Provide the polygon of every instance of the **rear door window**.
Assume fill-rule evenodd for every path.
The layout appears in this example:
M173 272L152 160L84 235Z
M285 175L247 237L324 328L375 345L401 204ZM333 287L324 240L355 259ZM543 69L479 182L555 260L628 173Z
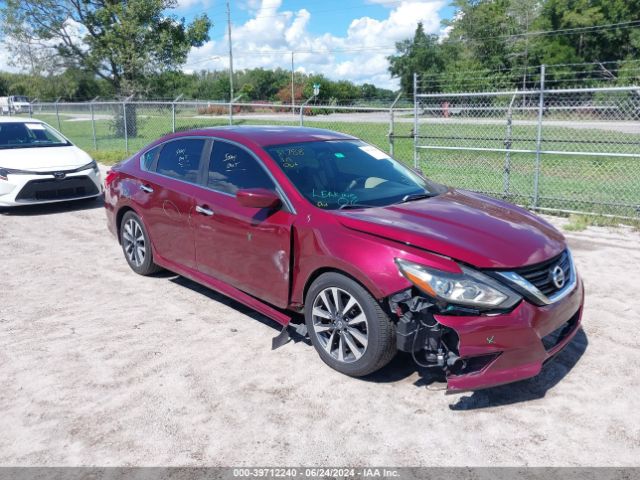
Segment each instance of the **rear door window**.
M197 183L199 174L200 162L205 143L205 139L181 139L168 142L163 146L158 158L156 172L163 175L190 183Z
M254 188L265 188L271 190L275 190L275 184L266 171L250 153L239 147L229 143L215 140L211 155L207 180L207 186L212 189L234 195L239 189Z
M158 153L162 147L161 146L157 146L144 153L141 157L141 161L140 165L143 170L148 171L152 170L153 163Z

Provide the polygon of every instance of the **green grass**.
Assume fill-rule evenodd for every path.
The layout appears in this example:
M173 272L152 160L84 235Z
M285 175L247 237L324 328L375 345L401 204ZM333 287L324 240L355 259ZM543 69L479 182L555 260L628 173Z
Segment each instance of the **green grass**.
M88 149L87 152L91 155L93 159L105 165L113 165L128 157L127 156L125 150L94 150Z
M604 154L598 157L573 155L542 155L541 160L538 207L631 217L640 216L640 159L611 157ZM419 165L427 176L438 182L462 188L488 193L520 204L531 205L534 200L535 154L512 153L508 186L505 182L505 153L470 151L421 150ZM543 149L580 151L640 153L640 135L614 131L546 126L543 131ZM429 137L422 142L438 146L504 148L505 126L467 123L421 125L420 134ZM73 121L69 116L61 116L60 130L80 147L90 152L97 160L109 165L127 157L124 139L114 136L110 120L97 120L95 124L97 141L94 145L91 121ZM388 123L356 123L318 120L312 118L305 121L306 125L334 130L356 136L389 152ZM170 111L139 108L138 137L129 139L128 150L132 153L172 130ZM190 111L176 118L176 130L183 130L200 127L227 125L227 118L193 118L195 112ZM512 131L513 149L535 149L536 126L515 124ZM394 157L408 164L413 165L413 140L409 138L395 139ZM298 124L294 122L255 120L236 120L234 124L266 124L275 125ZM395 134L409 136L414 126L410 123L396 123ZM44 114L36 116L57 127L56 115Z
M635 231L640 230L640 220L626 219L620 219L598 215L578 215L574 214L569 216L569 221L563 228L568 231L582 231L586 229L590 226L609 227L618 227L622 225L632 226Z

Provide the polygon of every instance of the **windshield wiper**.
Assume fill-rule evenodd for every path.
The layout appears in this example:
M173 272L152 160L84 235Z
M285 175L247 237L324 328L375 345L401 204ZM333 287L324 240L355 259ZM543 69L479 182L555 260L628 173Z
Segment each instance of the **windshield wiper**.
M404 196L401 201L396 203L405 203L433 197L437 195L431 193L425 192L423 193L409 194Z
M4 145L0 146L0 149L17 149L32 148L36 148L57 147L68 146L71 144L55 143L31 143L27 144Z
M373 205L372 205L353 203L349 203L351 204L344 204L339 206L338 208L339 210L346 209L368 208L373 208L377 206Z

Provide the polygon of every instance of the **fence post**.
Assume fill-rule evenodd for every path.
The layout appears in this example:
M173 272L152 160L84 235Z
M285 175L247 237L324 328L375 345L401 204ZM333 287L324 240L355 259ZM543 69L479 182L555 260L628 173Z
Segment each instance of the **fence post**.
M413 130L414 142L414 168L418 168L419 164L418 141L419 136L418 127L419 123L418 118L418 91L417 93L418 78L417 73L414 73L413 78L414 107L414 126Z
M311 101L312 100L316 98L319 93L319 86L314 85L314 89L313 96L312 96L305 101L300 107L300 126L304 126L304 109Z
M59 109L58 104L61 98L62 97L58 97L56 100L55 105L55 111L57 119L58 131L62 132L61 125L61 123L59 113Z
M122 104L123 112L123 122L124 132L125 148L125 152L128 156L129 151L128 138L128 132L127 117L126 102L125 100Z
M34 118L33 117L34 106L39 102L39 98L37 97L36 96L29 104L30 118ZM40 107L40 112L42 109L42 107Z
M95 120L94 107L94 103L97 99L99 97L95 97L90 103L91 123L92 127L92 131L94 150L97 150L97 140L96 131Z
M505 163L503 175L503 195L508 197L510 186L511 153L512 141L512 123L513 105L518 91L516 90L509 105L507 113L507 120L505 144L506 153L505 156Z
M534 191L533 206L535 209L538 205L539 199L539 187L541 163L541 152L542 130L542 126L544 106L545 76L545 65L540 65L540 84L539 105L537 127L536 152L536 158L534 176Z
M176 103L182 99L183 98L183 94L181 94L173 100L172 105L172 132L175 133L176 131Z
M389 131L388 135L389 147L389 153L392 158L394 157L394 133L395 122L394 109L396 105L404 93L401 91L391 105L389 113L390 116L389 121Z

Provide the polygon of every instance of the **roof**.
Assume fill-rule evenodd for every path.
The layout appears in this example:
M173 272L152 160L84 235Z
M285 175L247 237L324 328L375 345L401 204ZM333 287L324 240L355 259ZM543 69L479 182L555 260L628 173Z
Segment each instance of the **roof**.
M355 137L341 133L318 128L269 125L262 126L242 126L214 127L191 130L187 132L180 132L183 134L187 133L192 135L196 133L199 135L214 136L242 142L249 141L262 147L273 145L304 142L332 140L353 140Z
M0 123L14 123L18 122L40 123L44 123L40 120L26 117L6 116L0 116Z

